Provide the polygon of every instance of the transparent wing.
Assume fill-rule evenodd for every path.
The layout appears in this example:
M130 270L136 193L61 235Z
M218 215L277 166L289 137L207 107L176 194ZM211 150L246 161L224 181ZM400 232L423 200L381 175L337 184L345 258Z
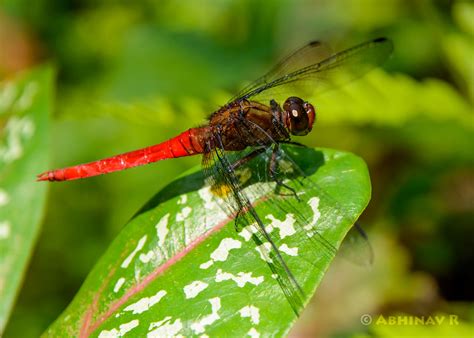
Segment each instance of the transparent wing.
M374 258L373 250L364 231L358 223L354 223L354 227L347 233L339 250L322 235L323 230L338 228L340 224L355 222L349 216L349 209L341 205L336 198L330 195L324 188L309 177L312 172L304 172L298 165L294 159L298 158L298 162L311 161L309 168L318 168L325 160L316 153L308 156L309 149L291 147L286 149L279 145L277 151L273 151L265 160L269 162L277 161L278 165L270 178L268 173L266 179L270 181L279 181L285 184L275 190L272 198L277 202L273 205L283 212L295 215L297 230L297 237L299 241L309 242L313 248L312 252L304 253L303 257L309 262L317 262L320 256L333 257L337 254L357 265L370 266ZM316 192L317 198L312 197L308 200L302 197L307 191ZM301 212L302 206L302 201L307 203L312 210L308 213ZM323 214L327 217L321 218L317 216Z
M293 223L291 237L293 242L312 249L298 252L298 259L302 259L314 269L318 267L318 261L324 256L333 258L338 250L322 234L322 229L338 228L337 225L342 222L350 222L344 209L312 180L300 168L294 159L298 154L289 153L280 148L276 142L257 125L242 118L240 131L243 138L248 138L260 135L259 146L236 152L222 151L221 135L215 134L216 149L204 155L203 164L206 179L220 206L228 215L236 218L235 224L237 231L248 231L253 234L253 239L264 257L295 313L298 315L304 304L303 280L297 280L291 270L296 266L289 266L281 253L282 232L278 235L276 230L271 228L276 220L284 220ZM318 206L319 200L304 195L306 191L316 189L322 200L331 202ZM307 167L318 168L325 159L304 155L305 161L316 161ZM254 206L260 203L264 212L257 212ZM279 164L277 169L272 165L276 160ZM337 220L328 225L327 219ZM325 214L325 218L319 218L318 213ZM277 180L285 185L276 185ZM265 205L264 200L272 202Z
M272 205L283 214L290 214L295 217L296 237L300 242L309 242L314 249L302 255L309 263L316 262L321 256L332 257L336 255L337 250L321 233L321 229L336 228L342 222L354 222L349 217L349 210L344 207L321 186L309 177L312 172L304 172L297 163L296 158L300 164L304 162L311 163L304 166L310 168L318 168L324 163L324 159L316 153L308 156L308 152L298 152L298 148L308 151L312 150L304 147L293 147L285 149L268 135L263 129L250 121L242 120L242 124L246 124L245 132L250 133L242 137L249 137L257 135L261 135L259 142L263 148L266 144L266 151L258 156L265 167L254 171L258 176L254 178L253 182L283 182L268 194L269 198L275 201ZM373 251L366 235L359 224L355 222L355 226L345 236L342 254L344 258L358 265L370 266L373 261ZM304 212L300 196L307 191L316 192L320 198L306 201L312 210ZM330 205L319 205L320 200L326 200ZM317 217L317 213L327 215L324 219ZM325 223L327 219L336 220L331 223ZM278 163L272 168L271 163Z
M312 41L294 52L283 59L277 64L266 74L245 87L229 101L233 101L239 98L242 98L256 89L267 85L277 79L306 67L310 64L318 63L328 58L332 55L332 51L328 45L319 41Z
M256 211L246 193L241 187L240 180L235 170L232 169L232 164L231 159L221 150L217 148L203 156L203 166L207 181L216 196L216 199L227 214L235 218L235 226L238 232L249 227L251 228L252 238L275 276L279 284L294 312L298 315L303 308L304 302L304 294L299 284L283 258L281 253L267 230L264 222ZM245 155L239 158L245 158Z
M392 53L393 47L391 40L384 38L379 38L361 44L338 53L331 55L328 48L323 44L316 42L311 43L292 54L275 66L270 72L247 87L231 100L248 99L264 102L274 99L278 102L283 102L288 96L297 96L308 99L328 90L339 87L363 75L373 68L382 64Z

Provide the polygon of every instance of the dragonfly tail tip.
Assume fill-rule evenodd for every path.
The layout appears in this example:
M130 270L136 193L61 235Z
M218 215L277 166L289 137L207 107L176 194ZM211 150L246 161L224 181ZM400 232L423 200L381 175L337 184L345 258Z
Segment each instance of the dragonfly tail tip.
M37 182L42 181L48 181L52 180L50 178L49 172L44 172L42 173L37 175L36 180Z

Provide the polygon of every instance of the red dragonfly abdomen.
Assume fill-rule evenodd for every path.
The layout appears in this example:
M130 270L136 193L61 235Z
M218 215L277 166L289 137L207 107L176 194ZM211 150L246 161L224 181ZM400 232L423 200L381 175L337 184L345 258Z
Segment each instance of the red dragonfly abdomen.
M186 131L177 136L159 144L92 162L75 166L45 172L37 176L38 181L59 181L72 180L100 175L126 169L151 163L166 159L195 155L203 153L205 141L206 127L201 128L193 128Z

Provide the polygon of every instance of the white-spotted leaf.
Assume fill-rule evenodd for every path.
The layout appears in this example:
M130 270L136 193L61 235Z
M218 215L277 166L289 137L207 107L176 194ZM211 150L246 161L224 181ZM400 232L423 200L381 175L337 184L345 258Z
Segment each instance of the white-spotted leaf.
M247 227L237 233L233 222L221 208L210 188L205 185L201 170L192 170L171 183L146 204L124 228L94 268L71 304L46 332L44 336L90 336L94 337L127 336L152 337L175 336L253 336L284 335L290 328L296 317L274 274L265 261L269 256L262 255L252 238L252 227ZM293 159L309 176L313 184L299 190L297 206L332 248L337 248L370 199L370 182L365 163L359 158L351 154L332 150L288 147ZM258 182L245 187L246 190L258 185L265 194L252 197L252 203L260 217L264 220L283 257L304 291L304 302L308 302L333 258L322 246L320 253L311 241L302 241L297 235L305 224L299 224L295 215L282 213L275 205L295 196L273 196L274 182ZM306 257L315 257L311 262Z
M38 232L45 203L47 186L35 183L36 173L47 168L49 143L49 117L52 107L53 83L53 71L48 67L34 70L20 75L14 79L0 83L0 119L1 123L0 132L0 335L4 328L14 302Z

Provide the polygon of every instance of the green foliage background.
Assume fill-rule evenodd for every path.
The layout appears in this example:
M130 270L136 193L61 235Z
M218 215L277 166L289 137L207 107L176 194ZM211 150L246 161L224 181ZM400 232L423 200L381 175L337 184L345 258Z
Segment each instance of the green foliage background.
M50 1L4 0L0 6L0 76L8 77L18 70L47 60L55 63L58 69L56 107L52 127L52 168L79 163L156 143L186 128L199 124L246 81L258 77L282 55L310 40L321 39L330 43L337 50L376 36L387 36L394 40L395 53L383 69L375 70L363 81L312 100L320 115L312 135L300 140L310 146L321 146L350 151L367 160L372 180L373 198L362 219L367 228L376 255L374 267L369 270L351 266L341 261L331 267L315 298L294 329L293 334L327 335L371 332L383 336L388 334L380 326L365 327L358 320L363 313L387 316L401 314L413 315L456 314L465 326L474 321L473 225L474 175L473 170L474 36L474 7L471 2L455 1L350 0L334 1L163 1L144 1L129 3L118 1ZM199 158L186 158L82 181L51 185L47 210L42 229L22 290L5 333L5 337L37 336L63 311L94 264L129 218L157 191L168 183L180 172L199 162Z

